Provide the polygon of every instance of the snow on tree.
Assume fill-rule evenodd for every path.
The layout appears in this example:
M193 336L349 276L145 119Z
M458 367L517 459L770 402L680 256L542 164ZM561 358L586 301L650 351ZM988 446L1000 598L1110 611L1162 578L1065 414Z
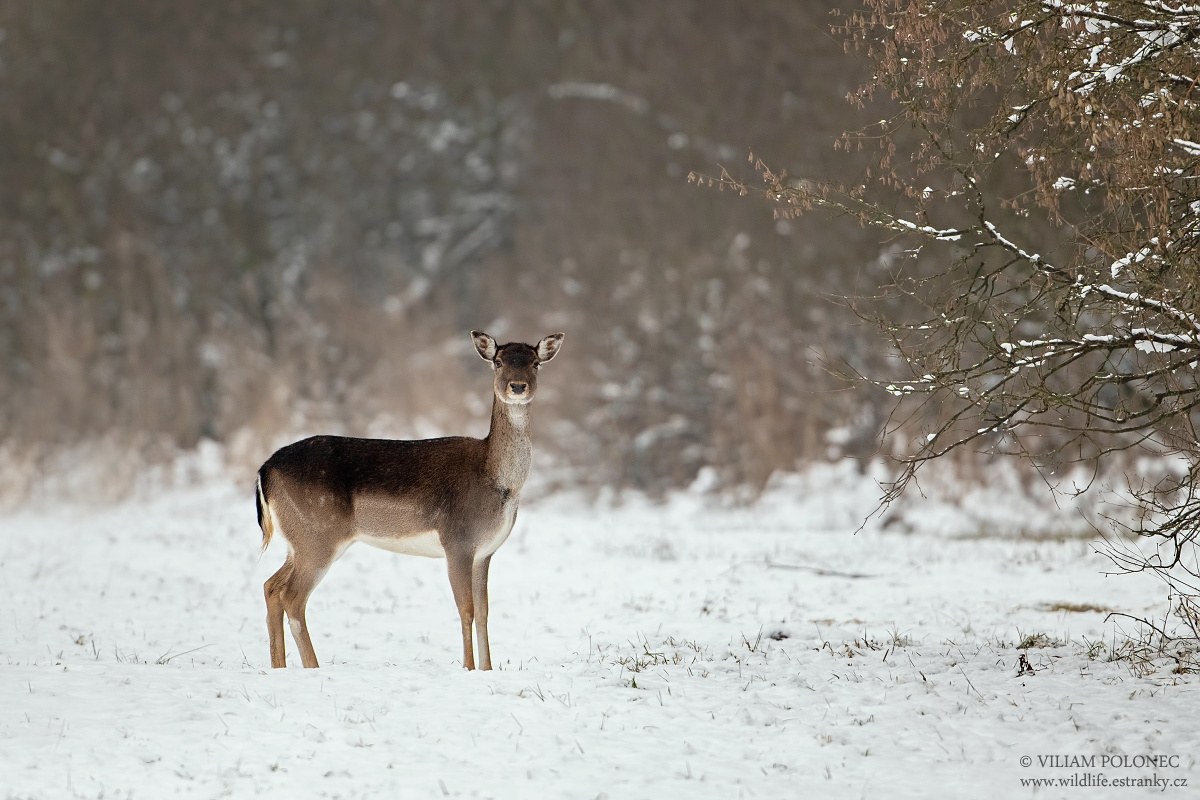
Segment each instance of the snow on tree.
M836 29L876 67L872 80L852 97L867 109L885 105L890 116L844 137L841 146L873 156L860 184L842 185L792 179L751 157L779 216L793 216L816 206L852 214L867 225L894 232L912 249L893 268L892 298L903 298L920 312L905 320L879 319L910 374L886 387L904 399L902 421L935 420L916 441L886 498L898 497L924 463L964 449L1027 455L1056 486L1066 467L1120 465L1143 512L1134 544L1115 538L1108 552L1124 569L1157 571L1181 600L1175 609L1195 634L1200 577L1196 538L1200 520L1200 437L1197 426L1200 397L1200 88L1200 4L1153 0L1075 3L1052 0L1013 2L866 0L866 11L843 17ZM711 182L746 193L748 185L725 172Z

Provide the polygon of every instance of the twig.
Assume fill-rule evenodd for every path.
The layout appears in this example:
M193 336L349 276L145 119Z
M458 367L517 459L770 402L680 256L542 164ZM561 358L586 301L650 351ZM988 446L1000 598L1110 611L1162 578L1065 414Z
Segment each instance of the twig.
M735 565L760 563L768 568L808 572L820 576L842 577L852 579L874 578L878 576L869 573L847 572L809 565L789 564L765 560L760 562L740 562Z
M986 699L973 684L961 666L958 666L960 672L966 680L970 689L975 691L975 692L986 704Z
M166 665L172 660L181 656L186 655L211 646L211 642L173 655L171 655L169 650L159 657L155 662L156 665Z

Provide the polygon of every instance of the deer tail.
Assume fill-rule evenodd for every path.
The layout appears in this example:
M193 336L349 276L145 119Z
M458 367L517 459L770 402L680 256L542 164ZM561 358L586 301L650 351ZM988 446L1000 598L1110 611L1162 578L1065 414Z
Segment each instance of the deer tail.
M260 554L265 552L274 533L274 522L265 493L264 482L264 471L260 470L256 484L256 503L258 523L263 535Z

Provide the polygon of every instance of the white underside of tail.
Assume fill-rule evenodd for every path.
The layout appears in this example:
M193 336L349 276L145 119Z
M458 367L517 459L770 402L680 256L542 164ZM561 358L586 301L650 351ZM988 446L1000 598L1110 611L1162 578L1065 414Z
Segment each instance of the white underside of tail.
M278 529L278 520L275 516L263 492L261 477L260 475L256 481L256 490L258 494L259 502L263 510L263 517L262 521L263 529L263 533L262 552L265 552L270 541L274 534Z

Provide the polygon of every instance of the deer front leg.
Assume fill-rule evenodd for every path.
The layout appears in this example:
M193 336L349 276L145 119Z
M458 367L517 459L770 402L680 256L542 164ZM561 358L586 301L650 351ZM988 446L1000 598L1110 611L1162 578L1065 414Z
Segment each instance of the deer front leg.
M479 654L479 668L483 670L492 670L488 632L488 594L487 589L488 573L491 557L490 555L473 562L472 577L473 601L475 616L475 625Z
M463 647L463 665L468 670L475 670L475 665L472 644L472 626L474 619L472 580L473 557L470 553L462 554L453 554L448 553L447 557L450 582L460 618Z

